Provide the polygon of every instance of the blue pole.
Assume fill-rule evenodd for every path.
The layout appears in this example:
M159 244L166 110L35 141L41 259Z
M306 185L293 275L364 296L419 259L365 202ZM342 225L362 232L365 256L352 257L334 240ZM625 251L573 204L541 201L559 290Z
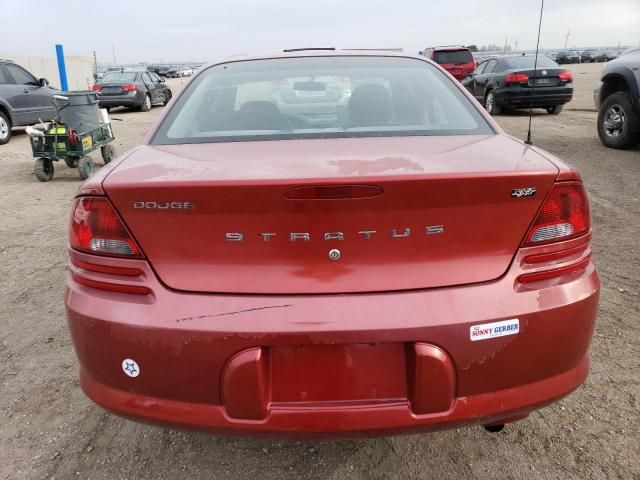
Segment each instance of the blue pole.
M56 51L58 67L60 79L61 87L61 91L68 91L68 86L67 79L65 62L64 57L63 45L59 44L56 44Z

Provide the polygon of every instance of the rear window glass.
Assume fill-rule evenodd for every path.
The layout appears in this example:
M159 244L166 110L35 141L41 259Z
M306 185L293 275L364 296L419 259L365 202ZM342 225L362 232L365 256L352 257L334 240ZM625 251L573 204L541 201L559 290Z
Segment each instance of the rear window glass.
M133 82L136 80L137 72L108 72L103 75L101 82L108 82L112 83L129 82Z
M304 57L233 62L212 67L200 75L189 85L161 124L153 140L155 144L199 143L229 141L368 136L472 134L489 134L493 131L478 111L449 78L432 66L420 60L386 57Z
M508 69L525 69L529 68L533 70L535 61L535 56L521 56L517 57L511 57L504 59L504 63ZM537 67L549 68L558 67L557 63L548 57L544 55L538 55Z
M456 51L443 51L435 52L434 57L434 61L440 64L448 64L473 63L473 56L469 50L458 50Z

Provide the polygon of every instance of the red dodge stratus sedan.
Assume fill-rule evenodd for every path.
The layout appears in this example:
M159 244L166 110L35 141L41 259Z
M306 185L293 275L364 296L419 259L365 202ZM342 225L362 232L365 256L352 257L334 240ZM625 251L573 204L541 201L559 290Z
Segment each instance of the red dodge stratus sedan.
M465 89L440 67L425 58L386 53L309 51L262 57L231 59L202 68L162 115L143 143L111 163L81 186L70 220L69 271L65 300L70 330L79 361L81 387L91 399L113 412L143 421L215 432L300 436L374 435L476 425L496 429L566 395L583 383L589 371L588 348L594 327L600 283L592 258L589 205L580 174L557 158L504 133Z

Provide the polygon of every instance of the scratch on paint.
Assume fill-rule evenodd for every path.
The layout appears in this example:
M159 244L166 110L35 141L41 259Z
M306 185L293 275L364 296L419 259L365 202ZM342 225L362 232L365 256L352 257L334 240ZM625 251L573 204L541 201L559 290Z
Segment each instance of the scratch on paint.
M181 318L176 320L177 323L192 320L217 317L230 315L234 315L238 314L269 309L280 308L284 308L291 307L294 305L288 304L278 305L257 307L241 310L236 311L213 314L207 314L198 316Z

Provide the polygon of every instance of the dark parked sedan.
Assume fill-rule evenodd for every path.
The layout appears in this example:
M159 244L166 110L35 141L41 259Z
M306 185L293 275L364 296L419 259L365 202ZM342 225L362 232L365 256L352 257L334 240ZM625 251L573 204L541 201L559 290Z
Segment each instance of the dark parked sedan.
M577 64L581 63L581 58L582 58L580 53L576 51L562 51L557 54L556 60L558 64Z
M546 109L549 114L559 114L565 103L571 101L573 93L573 77L571 71L563 68L546 56L539 56L537 66L534 71L535 55L515 55L490 59L480 64L469 77L465 78L462 83L485 107L490 114L498 114L504 109L514 109L534 107Z
M142 71L129 71L107 72L97 84L91 88L98 93L100 108L108 108L121 106L139 108L143 111L149 111L153 104L160 103L166 105L171 98L172 92L166 85L164 80L154 73L146 70Z
M34 124L40 121L51 121L55 115L55 108L52 101L53 96L61 91L48 86L48 81L43 78L38 79L25 69L12 61L0 59L0 145L8 143L11 137L13 127Z

